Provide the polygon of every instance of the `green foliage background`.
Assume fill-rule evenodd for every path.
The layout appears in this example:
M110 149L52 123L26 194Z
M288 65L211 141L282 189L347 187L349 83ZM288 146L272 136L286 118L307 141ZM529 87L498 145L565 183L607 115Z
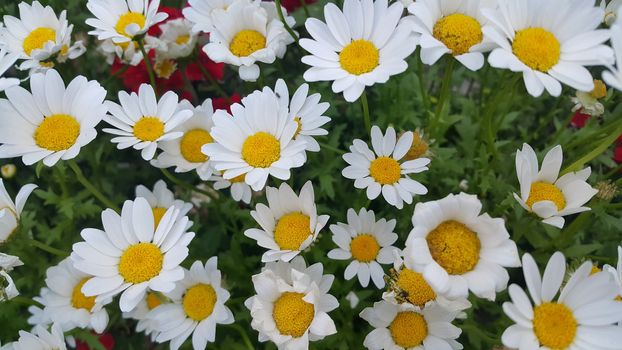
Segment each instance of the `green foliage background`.
M505 217L509 231L522 253L530 251L541 265L558 249L577 262L586 259L614 265L616 247L621 244L622 205L618 196L611 201L593 199L591 212L568 218L566 228L559 230L545 225L522 209L510 194L519 190L514 167L514 153L525 141L542 153L560 143L564 150L564 168L571 165L575 171L587 161L593 170L590 184L609 179L620 185L619 167L613 162L611 145L622 130L622 109L620 94L610 92L604 101L607 111L601 120L592 119L585 128L578 130L568 128L573 90L566 88L560 98L549 97L531 98L514 74L486 67L475 74L460 67L454 73L449 106L444 109L441 126L432 145L433 159L430 171L414 177L429 187L430 193L414 201L431 201L462 191L459 182L466 180L469 193L478 195L490 215ZM70 252L72 243L80 240L80 229L87 227L102 227L99 214L105 208L80 185L69 167L61 162L55 167L24 167L19 159L0 161L0 165L10 163L18 165L17 176L5 182L12 197L23 184L34 182L40 187L29 200L23 216L21 233L0 250L21 257L25 264L12 273L23 296L35 297L44 283L46 269L62 258L38 249L29 242L29 236L63 251ZM208 349L276 349L273 344L256 342L257 334L250 326L250 316L242 302L255 293L250 277L260 271L262 250L254 241L243 236L243 231L256 225L248 213L257 202L265 202L264 196L255 196L251 207L234 202L227 193L220 193L219 198L190 212L197 238L190 244L190 255L183 266L218 255L225 283L233 298L227 303L235 315L235 326L217 326L217 343L208 345ZM297 192L307 180L313 180L319 213L330 215L330 224L345 222L347 209L366 207L374 210L380 218L397 219L398 245L402 247L410 230L414 203L400 211L388 205L381 199L369 203L363 191L356 190L351 182L340 175L346 164L341 157L354 138L369 140L364 126L360 103L349 104L331 91L329 83L313 83L310 89L332 105L327 114L333 121L327 125L330 135L319 139L323 146L319 154L311 153L304 167L294 170L290 183ZM382 128L393 126L399 131L426 127L437 106L446 60L422 69L414 54L410 59L408 71L368 90L372 122ZM329 260L326 255L334 246L327 226L314 246L303 254L308 263L322 262L326 272L337 276L331 291L340 301L340 308L330 313L338 328L338 334L311 344L310 349L362 349L364 336L373 328L357 316L360 311L381 298L382 291L370 287L363 289L356 280L345 281L342 275L347 262ZM131 150L117 151L107 135L100 133L97 139L82 150L78 162L85 175L117 204L134 197L134 186L141 184L151 187L163 174L140 158L139 152ZM500 344L500 335L510 323L499 306L509 298L502 292L495 303L471 298L473 305L466 320L456 322L464 331L459 341L468 349L489 349ZM221 86L229 93L238 92L243 96L264 85L273 87L278 78L284 78L291 90L303 83L302 74L306 68L299 60L306 53L294 44L289 46L285 58L270 66L262 65L262 84L243 83L229 66ZM93 38L78 34L89 43L85 56L58 68L67 82L79 74L101 81L108 90L108 99L115 100L121 83L109 77L109 67L96 51ZM135 322L122 319L115 303L107 307L111 315L108 331L114 335L118 349L164 349L169 345L152 345L142 335L134 332ZM16 339L19 329L29 329L27 305L10 302L0 304L0 340L4 343ZM58 12L66 8L69 21L75 25L74 34L88 32L84 20L90 16L83 0L48 0L41 3L50 5ZM487 141L485 119L488 113L498 134L493 148ZM17 1L1 2L0 15L17 13ZM213 87L206 83L195 86L202 98L215 96ZM353 290L362 301L353 310L344 297ZM308 7L312 16L322 18L324 0ZM295 13L298 32L307 37L303 25L305 14L300 10ZM523 284L521 269L510 269L511 282ZM197 185L199 181L195 173L177 175L179 179ZM189 200L192 193L184 188L174 187L180 199ZM87 332L75 332L78 338L94 340ZM167 6L180 6L180 1L163 1ZM278 181L270 178L269 185L278 187Z

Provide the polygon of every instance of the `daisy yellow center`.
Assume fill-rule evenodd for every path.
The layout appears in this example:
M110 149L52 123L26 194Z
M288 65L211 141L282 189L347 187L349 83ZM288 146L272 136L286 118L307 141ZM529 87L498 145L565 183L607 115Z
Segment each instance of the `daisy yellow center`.
M56 32L54 29L46 27L39 27L30 32L23 42L23 49L26 54L30 56L33 50L42 49L48 41L56 41Z
M603 271L596 265L593 265L591 270L590 275L593 275L598 273Z
M482 42L483 38L483 33L480 23L473 17L459 13L455 13L442 18L435 23L433 30L433 36L447 46L451 51L454 56L461 55L469 52L470 48Z
M516 32L512 47L513 53L526 65L535 70L542 72L547 72L558 63L560 59L561 49L560 43L556 37L550 32L542 28L536 27L532 27Z
M426 239L433 259L451 275L460 275L473 270L478 263L481 245L480 241L476 233L463 224L454 220L450 220L442 223L429 233Z
M158 78L165 79L169 79L177 69L177 63L173 60L167 59L162 60L158 60L154 65L154 70Z
M361 75L373 71L379 64L379 51L373 43L367 40L359 39L360 40L355 40L343 48L339 55L340 64L343 69L349 73L355 75Z
M163 263L163 255L160 249L155 245L151 243L138 243L127 248L120 257L120 261L118 267L119 272L126 282L135 284L145 282L157 276L162 269Z
M274 239L278 246L283 250L299 250L301 245L312 233L310 229L310 220L309 216L299 213L291 213L283 216L279 219L274 232Z
M596 99L601 99L607 96L607 88L605 84L601 80L595 79L594 82L594 88L590 93L591 96Z
M194 129L185 133L180 142L180 148L182 156L189 162L194 163L201 163L207 161L207 156L201 152L201 147L206 144L214 142L210 134L206 130L200 129Z
M391 184L398 182L401 176L401 167L399 163L394 159L390 157L380 157L371 162L369 170L371 175L377 183L384 185Z
M37 128L34 135L35 141L39 147L52 151L61 151L66 150L75 144L80 132L80 125L74 117L64 114L58 114L43 118L42 122Z
M143 117L135 123L133 129L133 133L135 137L142 141L155 141L161 137L164 133L164 124L159 118L155 117Z
M565 208L566 204L565 198L561 190L555 186L555 185L543 182L536 182L532 183L528 199L527 198L526 204L531 208L536 203L542 201L549 201L553 202L556 206L559 211Z
M407 349L416 347L422 344L424 339L428 336L428 329L427 322L421 314L410 311L406 312L399 312L390 325L389 328L391 335L395 343L399 346Z
M419 158L425 155L429 151L429 146L427 142L420 136L418 132L413 132L413 142L404 159L410 160L414 160Z
M145 26L146 18L143 14L134 12L129 12L120 16L120 17L115 26L115 29L118 33L127 37L131 37L126 33L126 27L131 24L135 24L142 28Z
M217 295L213 287L207 284L198 284L188 289L183 298L183 309L188 317L196 321L200 321L205 319L211 315L214 309L217 299Z
M257 51L266 48L266 39L264 35L257 31L253 30L242 30L233 37L230 43L229 48L232 54L239 57L244 57L248 56Z
M257 168L268 168L276 161L280 159L281 151L281 146L279 141L272 135L265 132L257 132L246 139L243 144L241 153L244 160L251 166Z
M181 35L177 37L175 41L177 45L183 45L187 44L190 40L190 36L188 35Z
M412 304L420 307L424 307L426 303L436 299L436 294L423 277L423 275L407 268L403 268L400 272L397 282L398 287L406 294L406 299Z
M153 310L154 309L162 304L162 300L160 298L157 294L153 292L148 292L147 295L146 300L147 306L149 310Z
M167 208L159 207L153 207L152 210L154 218L154 227L157 228L160 222L167 210Z
M557 303L544 303L534 308L534 315L533 322L534 332L541 345L551 349L567 349L574 341L577 331L578 324L571 310L565 305Z
M304 294L292 292L285 292L275 301L272 314L277 328L282 335L287 335L298 338L304 335L314 319L315 311L314 305L303 300Z
M246 174L242 174L242 175L237 176L229 180L228 181L232 183L240 183L245 181L245 178Z
M295 117L294 120L297 124L297 128L295 134L294 133L294 138L296 138L300 133L302 128L302 124L300 120L300 117Z
M361 234L351 240L350 246L352 255L357 261L367 263L375 260L377 256L380 249L378 242L374 236L369 234Z
M89 297L85 296L82 291L83 285L91 278L83 278L73 289L71 299L71 305L76 309L85 309L90 312L94 305L95 305L95 301L96 297L95 296Z

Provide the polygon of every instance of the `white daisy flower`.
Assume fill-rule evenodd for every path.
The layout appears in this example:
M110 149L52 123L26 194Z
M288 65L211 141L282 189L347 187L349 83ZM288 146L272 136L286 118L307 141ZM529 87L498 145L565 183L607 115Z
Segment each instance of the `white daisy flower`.
M2 179L0 179L0 245L6 242L16 230L19 224L20 217L26 202L32 191L39 186L32 184L28 184L22 187L15 198L15 203L9 195L5 187Z
M428 192L427 188L420 183L412 179L408 175L427 171L431 159L423 158L401 162L411 147L413 140L413 132L406 132L397 139L395 129L389 126L384 136L378 126L373 126L371 130L371 140L373 148L373 153L366 143L359 139L355 139L350 147L351 153L346 153L342 158L350 165L342 170L342 175L346 178L355 180L354 186L359 189L366 189L367 197L372 200L376 199L381 193L386 201L399 209L403 209L403 201L411 205L414 195L423 195Z
M509 287L509 294L512 301L503 304L504 313L516 323L506 329L501 339L505 346L522 350L557 349L605 350L618 348L622 339L622 331L612 323L622 320L622 303L614 300L619 290L607 272L600 272L590 275L593 266L591 261L586 262L575 271L565 285L560 289L564 280L566 269L565 256L558 251L550 259L542 276L541 276L535 261L528 253L523 256L523 270L526 284L533 304L523 289L514 284Z
M275 88L275 92L284 104L288 105L290 118L297 122L298 127L293 139L300 139L305 141L307 151L314 152L320 152L320 146L313 136L321 136L328 135L328 131L320 128L332 119L323 115L331 105L326 102L320 103L321 95L318 93L308 96L309 88L308 84L301 85L296 91L292 97L290 103L289 92L287 86L283 79L278 79Z
M227 9L218 8L213 10L211 19L213 27L209 37L209 43L203 47L204 52L216 63L222 62L239 67L239 74L241 79L247 81L256 81L260 74L260 70L257 62L271 64L278 58L283 58L287 46L295 41L286 30L283 24L277 17L274 3L259 3L242 0L233 2ZM286 20L291 28L295 23L293 17L287 16ZM286 9L282 10L286 16Z
M227 10L228 7L236 1L234 0L188 0L188 6L182 10L184 17L193 24L192 31L195 33L203 32L204 33L210 33L213 29L212 12L217 9L223 10Z
M121 215L108 208L102 214L103 230L89 228L82 230L81 235L85 241L74 244L71 257L77 269L94 276L83 285L82 292L87 296L97 296L96 303L122 293L119 304L122 312L129 312L144 298L147 291L151 290L166 293L175 289L175 283L183 278L183 269L179 265L188 255L188 245L194 236L194 232L186 232L188 217L177 219L179 211L174 206L169 208L162 218L159 225L155 227L152 211L146 199L138 198L134 201L126 201L123 206Z
M48 332L47 327L40 326L36 326L31 333L24 331L19 331L19 337L18 341L8 344L10 350L67 350L62 329L59 324L54 324Z
M351 260L344 273L344 278L349 281L357 274L360 285L366 288L369 283L370 277L377 288L381 289L385 287L384 276L384 271L380 264L393 264L394 253L400 250L392 245L398 240L398 235L394 232L396 224L396 219L388 220L382 218L377 221L373 211L361 208L358 214L354 209L347 209L347 223L339 223L331 225L330 229L333 234L332 240L339 247L328 252L328 257L337 260Z
M209 180L214 182L213 187L216 190L221 190L225 189L230 188L231 196L235 201L241 201L247 204L250 204L252 196L252 190L250 186L245 182L245 174L236 177L228 180L223 178L222 175L216 174L211 176Z
M499 9L483 9L482 12L489 22L483 29L485 35L499 47L493 50L488 59L491 66L522 73L527 91L534 97L540 96L545 89L553 96L560 96L562 89L560 82L582 91L590 91L594 88L592 74L584 67L612 63L614 58L612 49L604 44L610 37L609 30L597 29L602 20L604 11L594 5L594 0L551 0L547 1L533 0L517 1L499 0Z
M171 91L164 94L158 102L154 89L148 84L141 84L138 94L122 91L118 94L120 105L110 101L105 102L111 113L105 117L105 121L116 128L105 128L103 131L117 136L110 141L117 144L117 149L125 149L131 147L137 150L141 150L141 156L148 161L154 157L159 142L173 140L183 136L183 132L174 129L193 116L192 110L181 108L177 94Z
M407 8L412 15L413 30L420 36L418 42L421 47L421 57L423 64L434 65L444 54L450 54L468 69L475 71L483 67L484 63L484 53L490 51L494 46L483 34L482 27L488 23L480 11L484 8L495 8L497 0L467 0L458 2L449 0L418 0Z
M579 111L580 113L587 114L593 117L598 117L603 115L605 111L604 105L598 100L606 97L607 93L607 87L602 81L595 79L594 82L594 89L589 92L577 91L574 97L571 97L571 101L575 104L572 109L573 113Z
M205 181L209 179L213 172L213 167L209 159L201 150L203 145L213 142L213 139L210 133L214 124L213 119L214 111L211 99L207 99L203 104L195 108L189 106L183 108L193 110L192 117L172 130L175 132L182 132L183 136L177 139L161 142L158 146L164 151L158 155L157 159L151 161L151 164L160 168L175 167L175 172L179 173L192 171L196 171L200 178ZM183 100L181 104L185 104Z
M379 83L386 83L391 76L404 72L407 68L406 57L413 53L416 47L416 39L409 22L401 18L404 8L401 3L395 2L389 6L386 0L345 0L342 12L334 3L328 3L324 8L325 23L315 18L307 19L305 26L313 39L300 39L300 45L311 54L302 58L302 62L311 66L304 74L304 79L309 82L324 81L333 81L332 88L333 92L343 94L346 101L352 102L358 99L366 87Z
M192 204L175 198L174 193L170 190L168 188L166 184L162 179L156 182L152 191L143 185L137 186L135 190L136 198L141 197L147 200L153 212L154 222L156 228L169 208L173 207L178 210L178 215L176 219L180 219L185 216L186 216L193 206ZM189 229L193 223L189 220L186 229Z
M0 92L1 92L12 86L19 85L20 80L16 78L6 78L2 77L6 71L10 69L15 63L19 57L19 53L15 52L9 53L5 47L0 46Z
M601 0L600 5L599 3L600 8L604 10L604 15L603 22L608 25L612 25L620 16L618 13L620 8L622 8L622 0L610 0L608 4L606 0ZM614 37L616 36L611 36Z
M119 43L115 43L111 38L98 42L98 50L105 56L107 64L112 65L117 58L124 64L136 66L143 61L143 56L136 41L132 41ZM144 39L145 51L149 52L153 49L160 47L161 44L158 39L147 35Z
M89 81L83 76L75 77L66 88L58 72L52 69L45 72L32 75L30 81L31 93L18 85L5 90L8 100L0 99L0 158L22 157L23 164L30 165L42 160L45 165L50 167L56 164L60 159L67 160L75 158L79 153L81 148L95 139L97 132L95 128L108 111L104 103L107 91L96 81Z
M53 324L49 316L49 314L45 313L43 309L35 305L33 305L28 307L28 312L31 314L27 320L28 325L36 326L40 325L47 328ZM33 297L33 300L45 307L45 302L44 298L51 291L47 288L44 287L40 289L40 295Z
M49 268L46 273L46 284L49 289L48 292L42 295L43 305L45 305L44 312L49 320L60 325L63 331L69 331L75 328L89 328L100 334L104 331L108 323L109 319L108 312L102 307L112 301L112 299L103 300L100 302L96 302L96 297L86 297L81 290L83 285L92 277L76 269L73 264L70 258L66 258L57 265Z
M191 55L196 46L198 38L197 34L192 32L193 23L184 18L180 18L168 21L160 26L162 32L158 39L163 43L162 47L158 48L158 55L168 59L176 59L189 56Z
M302 166L306 162L305 149L306 144L304 140L294 139L298 125L293 119L289 118L287 105L280 103L276 94L269 87L264 87L263 91L256 91L241 100L242 104L235 104L231 106L232 116L224 110L217 110L213 117L214 125L210 134L215 142L204 145L202 150L212 161L215 169L222 172L225 179L232 179L245 174L245 181L253 190L258 191L263 190L269 174L281 180L288 180L291 175L290 169Z
M320 340L329 335L337 333L334 322L327 313L337 308L339 304L336 298L328 293L334 279L334 275L323 275L323 267L321 263L317 263L308 267L302 257L297 257L289 263L280 261L266 264L262 272L251 277L257 294L246 300L245 305L250 311L252 318L251 327L259 332L259 341L264 342L268 340L274 342L279 350L309 350L309 341Z
M591 209L583 206L599 191L590 186L586 181L592 172L589 167L577 172L571 172L559 177L559 173L563 160L562 148L558 145L549 151L544 158L541 169L539 169L537 156L533 149L527 144L523 144L522 150L518 150L516 156L516 169L520 187L520 196L514 192L515 198L525 210L532 212L542 218L544 223L563 229L565 221L563 216L570 215L589 210Z
M141 301L137 305L134 309L129 312L123 312L123 318L137 320L136 331L137 333L144 333L147 337L148 335L153 343L159 333L155 329L155 324L154 320L147 318L149 312L164 304L169 302L168 298L162 294L158 292L149 291Z
M603 270L610 273L613 277L615 281L618 286L618 293L617 300L622 302L622 246L618 246L618 259L617 268L609 265L604 266Z
M229 292L221 287L221 273L217 267L217 257L212 257L204 265L199 261L194 262L189 271L185 269L185 276L183 280L177 283L175 290L168 294L173 302L157 307L146 316L155 322L155 327L159 334L155 340L160 343L170 341L171 350L177 350L192 333L192 341L193 349L198 350L205 349L208 342L213 343L215 340L217 324L231 324L235 321L232 312L225 304L230 296Z
M90 18L86 20L86 24L96 28L88 33L95 36L100 40L112 39L113 43L118 43L129 42L136 39L147 32L150 27L165 20L168 16L165 12L157 12L160 4L160 0L87 0L87 8L97 18Z
M373 307L367 307L360 313L360 317L369 322L375 329L366 336L363 345L370 350L419 350L462 349L463 347L457 340L462 330L451 323L456 317L456 313L447 310L436 304L432 304L421 310L409 304L394 304L384 300L374 303Z
M86 50L81 41L71 44L71 37L73 26L68 24L65 10L63 10L58 18L51 6L44 7L37 1L33 1L31 5L25 2L20 2L18 6L19 10L19 18L7 15L3 16L6 27L0 30L0 41L4 42L9 52L19 53L21 59L27 60L18 67L22 70L30 70L45 69L54 67L54 61L61 62L81 56Z
M19 292L16 287L12 279L8 273L12 271L14 267L22 266L23 263L18 257L0 253L0 302L2 301L9 300L19 295ZM0 185L3 189L3 185L0 180Z
M610 30L611 34L611 45L615 51L616 61L616 67L608 66L609 70L603 72L602 77L605 82L609 85L622 92L622 20L618 20L615 25L612 26ZM622 7L619 11L620 15L620 18L622 18Z
M262 255L262 262L268 262L280 260L287 262L291 260L303 250L309 247L316 238L329 219L328 215L317 215L317 210L314 198L314 189L311 181L307 181L298 196L287 183L283 182L278 189L271 187L266 187L267 206L261 203L257 204L255 210L251 211L251 215L262 229L251 228L245 231L244 235L257 241L258 245L269 250Z
M480 215L482 204L476 196L462 193L456 195L451 194L440 200L416 204L412 219L413 228L407 239L404 258L416 271L420 271L432 288L450 298L467 297L470 289L477 297L494 300L497 293L506 289L509 277L505 268L521 266L516 245L510 238L503 219L499 218L492 218L486 213Z

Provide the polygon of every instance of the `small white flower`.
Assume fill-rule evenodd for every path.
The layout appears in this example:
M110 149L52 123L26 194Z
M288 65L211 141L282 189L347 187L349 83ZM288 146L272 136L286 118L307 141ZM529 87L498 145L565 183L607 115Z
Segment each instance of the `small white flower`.
M22 266L24 264L18 257L0 253L0 302L2 301L9 300L19 295L19 292L16 287L12 279L8 273L12 271L14 267ZM0 185L3 187L2 183L0 181Z
M342 175L346 178L355 180L354 186L359 189L366 189L367 197L372 200L376 199L381 193L386 201L401 210L404 202L412 204L414 195L423 195L428 192L427 188L420 183L412 179L407 175L427 171L431 159L423 158L401 162L411 147L413 140L413 132L406 132L396 140L396 133L392 126L388 128L384 136L379 127L373 126L371 130L371 140L373 148L373 153L369 148L367 144L361 140L355 139L350 147L351 153L346 153L342 158L350 165L342 170Z
M317 210L314 198L313 184L309 181L302 187L299 197L287 183L283 182L279 188L266 187L267 206L261 203L257 204L256 209L251 211L251 215L261 227L261 229L252 228L245 231L244 235L257 241L258 245L269 250L262 255L262 262L268 262L280 260L288 262L309 246L316 238L329 219L328 215L317 215Z
M330 106L327 102L320 103L321 95L317 93L308 96L309 88L308 84L304 84L299 87L293 95L290 102L289 92L286 84L283 79L278 79L275 88L275 92L283 104L288 105L290 118L297 122L298 127L293 139L300 139L305 141L307 151L314 152L320 152L320 146L313 136L321 136L328 135L328 131L320 128L332 119L322 114L327 111Z
M183 17L178 19L170 20L160 26L162 32L158 39L163 43L162 47L157 49L158 55L167 59L176 59L189 56L195 48L198 39L198 35L192 32L192 23Z
M605 14L604 15L603 22L608 25L612 25L620 16L618 13L620 8L622 8L622 0L610 0L608 4L606 0L601 0L600 5L599 3L600 8L604 10ZM616 36L611 36L614 37Z
M1 92L12 86L19 85L20 81L16 78L6 78L2 77L6 71L12 67L15 63L19 57L19 53L15 52L9 53L6 48L0 45L0 92Z
M622 92L622 20L619 19L610 29L611 35L611 44L615 52L616 60L616 67L608 66L609 70L605 71L602 76L604 81L609 85ZM619 8L619 18L622 18L622 8Z
M558 145L549 151L544 158L541 169L539 169L537 156L533 149L527 144L523 144L523 149L516 152L516 169L520 187L520 196L514 192L515 198L525 210L532 212L542 218L544 223L563 229L565 221L563 216L570 215L589 210L591 208L582 206L599 192L586 182L592 171L589 167L577 172L571 172L559 177L559 173L563 160L562 148Z
M106 58L106 62L111 65L112 65L117 57L123 64L127 64L132 66L136 66L143 61L143 55L135 41L116 43L111 39L108 39L98 42L98 49ZM147 35L144 40L145 50L146 52L150 52L151 50L160 46L160 43L158 39Z
M193 171L194 169L202 180L208 180L212 174L214 169L209 159L201 150L203 145L214 141L210 133L214 124L213 119L214 110L211 99L207 99L203 104L195 108L189 106L183 108L193 110L192 117L171 131L182 132L183 136L177 139L161 142L158 146L164 151L158 155L157 159L151 161L151 164L160 168L165 168L175 166L175 172L179 173ZM185 100L180 103L185 106Z
M608 272L599 272L591 275L593 264L588 260L577 269L562 288L566 270L565 256L558 251L550 259L542 276L537 265L529 253L523 256L523 270L525 280L532 302L522 288L514 284L509 287L509 294L512 301L503 303L503 309L507 316L515 323L506 329L502 337L503 344L509 348L532 349L576 349L605 350L619 348L621 336L620 328L612 324L622 321L622 303L614 300L619 291Z
M436 304L431 304L422 310L408 304L394 304L384 300L374 303L373 307L366 308L360 313L360 317L368 321L375 329L367 335L364 341L364 346L370 350L416 350L463 349L462 345L456 341L462 330L451 323L456 317L456 313L447 310Z
M279 350L309 350L309 341L321 340L327 336L337 333L334 322L327 313L335 309L340 305L337 299L328 293L334 279L334 275L323 275L323 267L321 263L317 263L308 267L302 257L297 257L288 263L280 261L266 264L262 272L251 277L257 294L246 300L245 305L250 311L252 318L251 327L259 332L259 341L263 342L269 340L275 343Z
M349 305L351 309L355 309L358 305L360 301L360 300L356 294L355 292L351 291L346 295L345 299L349 302Z
M336 93L342 92L346 101L352 102L358 99L364 91L365 87L387 82L391 76L404 72L408 67L405 60L416 48L416 39L410 23L402 18L404 7L399 1L388 5L387 0L345 0L342 11L333 3L325 4L324 15L326 23L314 18L306 19L305 27L313 39L302 38L299 45L311 54L303 57L302 62L312 67L304 73L304 79L309 82L324 81L333 81L332 90Z
M241 175L232 179L225 179L220 175L217 174L210 177L209 181L213 181L214 183L213 188L216 190L221 190L225 189L230 188L231 196L235 201L241 201L247 204L250 204L253 192L251 188L245 181L245 174Z
M490 217L487 213L481 214L482 204L476 196L462 193L457 195L451 194L440 200L416 204L412 219L413 228L407 239L403 257L416 271L420 271L432 288L450 298L467 297L470 289L477 297L495 300L496 294L506 289L510 276L505 268L521 266L516 245L510 238L503 219Z
M2 253L0 253L0 270L4 270L8 272L12 271L14 267L23 266L23 262L19 259L19 257L6 254Z
M370 277L377 288L381 289L385 287L384 276L384 270L380 264L393 264L394 252L400 250L393 246L398 237L394 231L396 224L396 219L388 220L382 218L377 221L373 211L361 208L358 214L352 208L347 211L347 223L338 223L330 226L333 241L339 247L328 252L328 257L337 260L351 260L344 273L345 280L351 280L356 274L362 287L367 287Z
M192 29L194 33L200 33L198 32L209 33L214 29L213 26L212 12L217 9L226 10L229 6L235 2L235 0L188 0L188 6L183 9L183 14L185 18L193 23Z
M136 332L142 332L147 336L149 336L152 342L155 342L159 333L155 329L155 321L146 317L152 309L153 310L159 306L169 302L167 297L158 292L151 291L146 293L145 297L140 301L134 309L129 312L123 312L123 318L132 319L138 321L136 325Z
M159 142L178 139L183 136L183 132L174 130L194 115L192 110L181 108L177 94L171 91L164 94L158 102L153 87L147 84L141 84L138 94L133 92L129 94L123 90L118 93L120 105L110 101L106 101L110 114L105 117L105 121L115 127L102 129L106 132L117 136L110 141L117 144L117 149L125 149L131 147L137 150L141 150L141 156L146 160L151 160L154 156Z
M0 98L0 158L22 157L23 164L30 165L42 160L46 166L53 166L60 160L67 160L75 158L82 148L94 140L97 134L96 127L107 111L104 101L107 91L96 81L88 81L83 75L75 78L66 86L57 70L50 69L45 72L32 75L30 81L31 92L19 86L11 87L5 91L8 100Z
M594 82L594 89L590 92L577 91L574 97L571 97L571 101L575 104L572 109L573 112L579 111L581 113L589 115L593 117L598 117L603 115L605 111L604 105L598 100L607 96L607 89L605 85L602 81L596 80Z
M193 350L204 350L208 342L215 342L217 324L231 324L235 321L232 312L225 304L230 296L229 292L221 287L221 273L217 266L217 257L212 257L203 265L199 260L192 264L190 270L185 270L185 278L177 283L176 289L167 294L173 302L156 307L146 316L155 323L155 329L158 334L156 341L160 343L170 341L171 350L177 350L192 333L192 340Z
M95 36L100 40L112 39L113 43L121 43L133 41L139 36L146 33L150 27L165 20L168 16L165 12L157 12L160 4L160 0L88 0L86 5L89 10L95 17L86 20L86 24L96 28L88 33Z
M82 230L81 235L85 241L74 244L71 257L77 269L94 276L85 283L81 290L86 296L97 296L96 303L122 293L119 303L121 311L130 312L144 298L148 290L166 293L175 289L175 283L183 278L183 268L179 265L188 255L188 245L195 235L193 232L186 232L188 217L177 219L179 210L172 206L166 212L156 228L152 211L146 199L141 197L133 201L125 201L121 215L110 209L103 210L102 217L104 231L90 228Z
M15 203L11 198L6 190L3 180L0 178L0 245L7 241L15 231L19 224L20 217L26 202L33 190L37 188L37 185L29 184L22 187L15 198ZM17 262L13 260L11 256L6 256L3 254L0 260L0 266L4 269L9 269L4 267Z
M153 191L151 191L143 185L137 186L135 190L136 198L141 197L146 199L152 209L156 228L164 215L169 208L173 207L178 211L178 215L176 219L180 219L188 214L188 212L193 208L192 204L175 198L174 193L170 190L168 188L166 184L163 180L158 180L154 186ZM189 220L187 228L188 229L192 226L192 222Z
M212 22L213 28L210 33L208 44L203 47L204 52L216 63L222 62L239 67L239 74L241 79L247 81L256 81L259 76L260 70L257 62L271 64L278 58L283 58L287 46L295 41L286 30L283 24L277 17L275 4L271 2L253 2L242 0L233 2L226 10L219 8L212 10ZM286 20L291 27L296 22L288 15Z
M19 331L19 340L8 345L10 350L66 350L66 346L62 328L57 324L53 324L49 332L45 326L36 326L31 333L24 331Z

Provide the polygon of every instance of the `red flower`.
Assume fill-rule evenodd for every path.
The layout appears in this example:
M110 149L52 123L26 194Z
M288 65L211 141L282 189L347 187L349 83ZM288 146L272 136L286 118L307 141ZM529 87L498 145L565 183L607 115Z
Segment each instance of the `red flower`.
M212 99L212 103L214 110L223 109L223 110L227 110L228 113L232 113L231 112L230 108L232 104L241 102L241 97L239 94L235 93L228 98L229 99L221 97L219 98L214 98Z
M113 336L112 335L108 333L103 333L105 334L99 335L99 341L107 350L111 350L113 349L115 345L115 341ZM76 350L90 350L90 348L87 344L83 342L78 340L76 343ZM96 335L98 334L93 333Z
M587 114L581 113L581 111L576 111L571 121L571 126L572 126L579 129L584 127L589 119L591 118L591 115Z
M316 2L318 0L282 0L281 2L282 6L286 8L289 13L290 13L303 6L301 2L304 1L306 5L307 4L312 4Z
M616 163L621 164L622 164L622 145L618 144L614 149L614 154L613 159Z

